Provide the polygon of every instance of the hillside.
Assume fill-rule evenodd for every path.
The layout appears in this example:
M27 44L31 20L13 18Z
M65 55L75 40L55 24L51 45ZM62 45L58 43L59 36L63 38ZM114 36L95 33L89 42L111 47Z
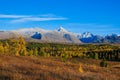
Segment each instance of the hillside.
M49 58L29 56L10 56L0 55L0 80L119 80L120 78L119 73L120 75L120 68L115 68L115 66L120 65L119 62L108 62L108 67L106 68L99 67L99 60L87 59L69 59L69 60L65 62L61 61L61 59L60 58L50 57Z

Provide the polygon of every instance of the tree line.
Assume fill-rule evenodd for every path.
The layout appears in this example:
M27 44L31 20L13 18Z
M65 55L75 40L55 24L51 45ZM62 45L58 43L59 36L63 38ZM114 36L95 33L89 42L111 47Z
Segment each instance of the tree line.
M82 58L88 58L99 59L103 59L103 58L107 60L120 60L120 46L112 44L83 44L79 45L73 44L65 44L49 43L43 43L27 42L25 41L22 36L21 36L16 39L12 38L8 40L1 40L0 43L0 53L5 55L9 55L24 56L38 56L51 57L49 56L59 57L67 59L72 58L77 58L75 57Z

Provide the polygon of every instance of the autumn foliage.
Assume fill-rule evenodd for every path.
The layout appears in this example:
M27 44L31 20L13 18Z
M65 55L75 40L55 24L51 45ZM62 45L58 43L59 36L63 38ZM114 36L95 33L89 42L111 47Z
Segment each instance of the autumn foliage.
M56 57L60 57L65 63L66 61L67 60L73 58L89 58L98 59L96 60L101 59L101 61L104 57L107 60L118 60L116 61L120 60L120 54L119 56L120 50L120 49L119 45L107 44L79 44L81 45L75 44L64 44L48 43L43 43L27 42L25 41L22 36L21 36L16 39L12 38L8 40L0 41L0 54L8 55L25 56L38 56L49 57L51 56Z

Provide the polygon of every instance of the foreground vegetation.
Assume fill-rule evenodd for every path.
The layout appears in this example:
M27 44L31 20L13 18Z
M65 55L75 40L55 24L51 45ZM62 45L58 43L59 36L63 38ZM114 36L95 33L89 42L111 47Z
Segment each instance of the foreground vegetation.
M82 59L78 58L70 59L65 62L62 61L61 58L50 57L48 58L41 57L25 56L10 56L0 55L0 80L120 80L120 75L119 77L120 72L120 68L116 66L120 66L119 62L108 62L108 66L107 68L103 67L99 67L99 64L100 60L88 59Z
M20 37L16 39L12 38L8 40L1 40L0 43L0 80L120 80L120 75L119 77L120 71L120 63L119 65L120 57L120 47L119 45L111 44L83 44L79 45L71 44L63 44L43 43L27 42L21 37Z

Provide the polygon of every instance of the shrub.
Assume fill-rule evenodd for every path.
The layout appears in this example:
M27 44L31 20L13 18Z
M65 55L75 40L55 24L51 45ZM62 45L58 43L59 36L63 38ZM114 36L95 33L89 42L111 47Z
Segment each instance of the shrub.
M80 64L79 71L80 73L84 72L82 66Z
M100 67L107 67L107 63L105 59L103 59L100 63Z
M95 55L94 59L98 59L96 60L100 59L98 58L98 54L96 52Z

